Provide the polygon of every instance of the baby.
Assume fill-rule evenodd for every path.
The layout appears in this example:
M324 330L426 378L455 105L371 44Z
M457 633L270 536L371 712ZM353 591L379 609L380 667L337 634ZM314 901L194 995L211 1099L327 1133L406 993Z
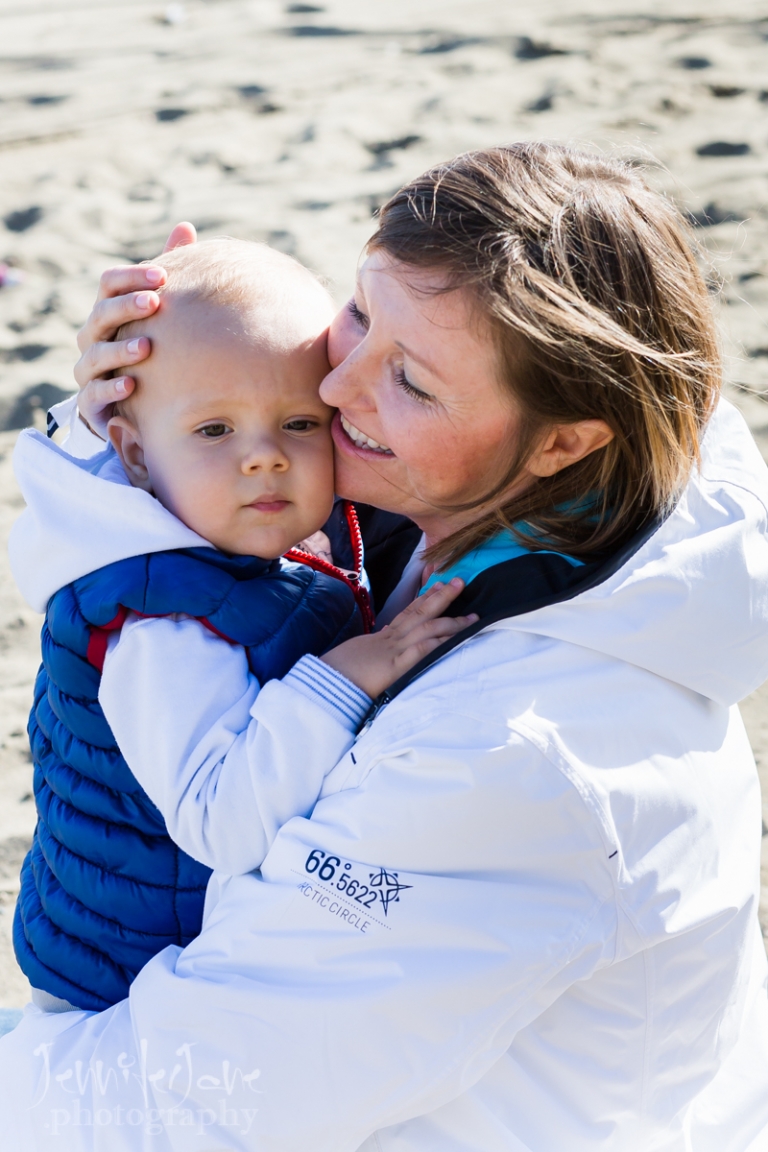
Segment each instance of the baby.
M201 243L166 254L161 260L169 275L160 310L154 317L125 326L116 338L147 334L152 336L152 355L133 373L138 386L109 424L109 436L132 484L149 492L187 525L223 552L275 559L326 524L333 505L333 463L330 424L333 413L320 399L317 387L328 370L324 333L332 316L331 302L319 282L297 262L265 246L231 240Z
M296 262L263 246L227 240L180 249L160 258L169 275L158 312L127 331L152 337L152 355L133 373L138 386L109 422L110 450L81 462L32 431L21 435L14 464L28 504L10 540L13 572L29 600L47 602L43 655L29 727L39 822L23 870L14 928L17 959L33 986L35 1003L50 1010L101 1009L125 997L134 977L151 956L171 943L184 947L199 931L210 868L228 872L257 868L282 822L313 809L333 750L341 755L374 696L466 620L435 620L459 588L430 594L383 632L371 636L359 534L351 504L336 509L350 539L338 541L351 559L344 570L316 554L330 548L321 531L334 510L331 411L319 398L318 387L328 369L324 339L333 306L321 285ZM131 630L166 660L184 630L199 630L198 658L213 681L238 660L249 678L246 705L260 721L251 737L248 779L215 762L206 781L179 781L164 774L164 752L172 740L172 717L158 717L157 731L131 734L129 740L152 739L156 776L140 784L131 772L130 746L117 747L99 701L105 660L113 662L110 691L141 691L121 670L118 636ZM270 691L290 692L313 701L312 731L276 732L269 713ZM166 828L168 790L181 795L178 815ZM64 547L55 546L63 525L70 530ZM315 659L333 647L331 664Z

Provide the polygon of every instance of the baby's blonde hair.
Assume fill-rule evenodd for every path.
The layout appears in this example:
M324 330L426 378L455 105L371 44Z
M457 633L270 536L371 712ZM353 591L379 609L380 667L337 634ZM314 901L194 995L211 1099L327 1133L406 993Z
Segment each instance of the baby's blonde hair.
M166 284L156 291L161 295L170 295L200 302L213 302L223 307L240 307L257 300L267 287L274 290L274 284L265 284L265 275L270 269L288 271L327 295L324 285L307 269L293 258L264 244L227 237L218 237L179 247L143 263L162 268L167 272ZM118 330L115 339L126 339L145 321L139 320L127 323Z
M286 300L288 286L293 276L311 292L323 295L331 302L326 288L314 274L293 258L264 244L227 237L219 237L179 247L143 263L161 267L167 271L167 283L157 290L161 297L172 297L188 303L210 303L223 308L245 309L269 302L279 306ZM144 335L147 323L152 323L152 316L123 324L116 333L115 340L124 340L136 335ZM113 407L115 415L130 416L134 394ZM270 280L270 270L281 274ZM126 365L123 370L131 373L131 365Z

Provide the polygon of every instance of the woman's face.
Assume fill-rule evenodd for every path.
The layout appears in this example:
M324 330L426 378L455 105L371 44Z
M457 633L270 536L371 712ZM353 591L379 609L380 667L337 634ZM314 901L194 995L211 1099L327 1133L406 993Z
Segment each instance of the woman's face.
M426 533L431 544L478 516L478 511L460 514L445 512L445 507L475 499L493 486L503 470L520 423L511 398L500 383L498 357L489 333L479 323L468 296L462 291L430 294L441 283L436 275L398 265L384 254L376 251L362 265L354 298L336 317L329 331L328 354L332 369L320 388L324 402L339 409L332 426L336 452L336 489L339 495L410 516Z

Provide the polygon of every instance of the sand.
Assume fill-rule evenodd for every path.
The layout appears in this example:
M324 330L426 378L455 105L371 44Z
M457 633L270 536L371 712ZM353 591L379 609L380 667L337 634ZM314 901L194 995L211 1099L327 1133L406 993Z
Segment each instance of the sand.
M359 252L373 225L371 212L404 179L460 150L518 138L557 138L610 148L648 164L651 178L693 215L720 303L729 395L743 408L764 453L768 455L768 334L765 308L768 303L768 21L764 5L743 0L638 2L550 0L527 6L506 0L396 0L367 4L342 0L288 6L269 0L192 0L182 5L130 0L0 0L0 257L24 283L0 289L0 429L0 530L4 537L21 504L9 464L17 428L42 418L44 406L71 389L76 330L87 315L100 271L114 262L153 256L176 219L191 218L205 236L225 233L262 240L290 252L329 278L340 301L350 289ZM0 590L0 1007L24 1004L28 990L11 957L10 928L18 867L35 823L24 729L38 653L39 618L22 603L1 560ZM743 708L768 795L768 692L763 688Z

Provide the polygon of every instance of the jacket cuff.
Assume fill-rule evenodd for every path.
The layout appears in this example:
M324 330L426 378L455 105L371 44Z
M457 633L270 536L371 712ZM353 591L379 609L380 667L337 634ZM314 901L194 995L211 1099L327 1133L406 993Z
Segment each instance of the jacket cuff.
M331 714L350 732L356 733L372 704L371 698L348 679L315 656L305 654L282 679L284 683Z

